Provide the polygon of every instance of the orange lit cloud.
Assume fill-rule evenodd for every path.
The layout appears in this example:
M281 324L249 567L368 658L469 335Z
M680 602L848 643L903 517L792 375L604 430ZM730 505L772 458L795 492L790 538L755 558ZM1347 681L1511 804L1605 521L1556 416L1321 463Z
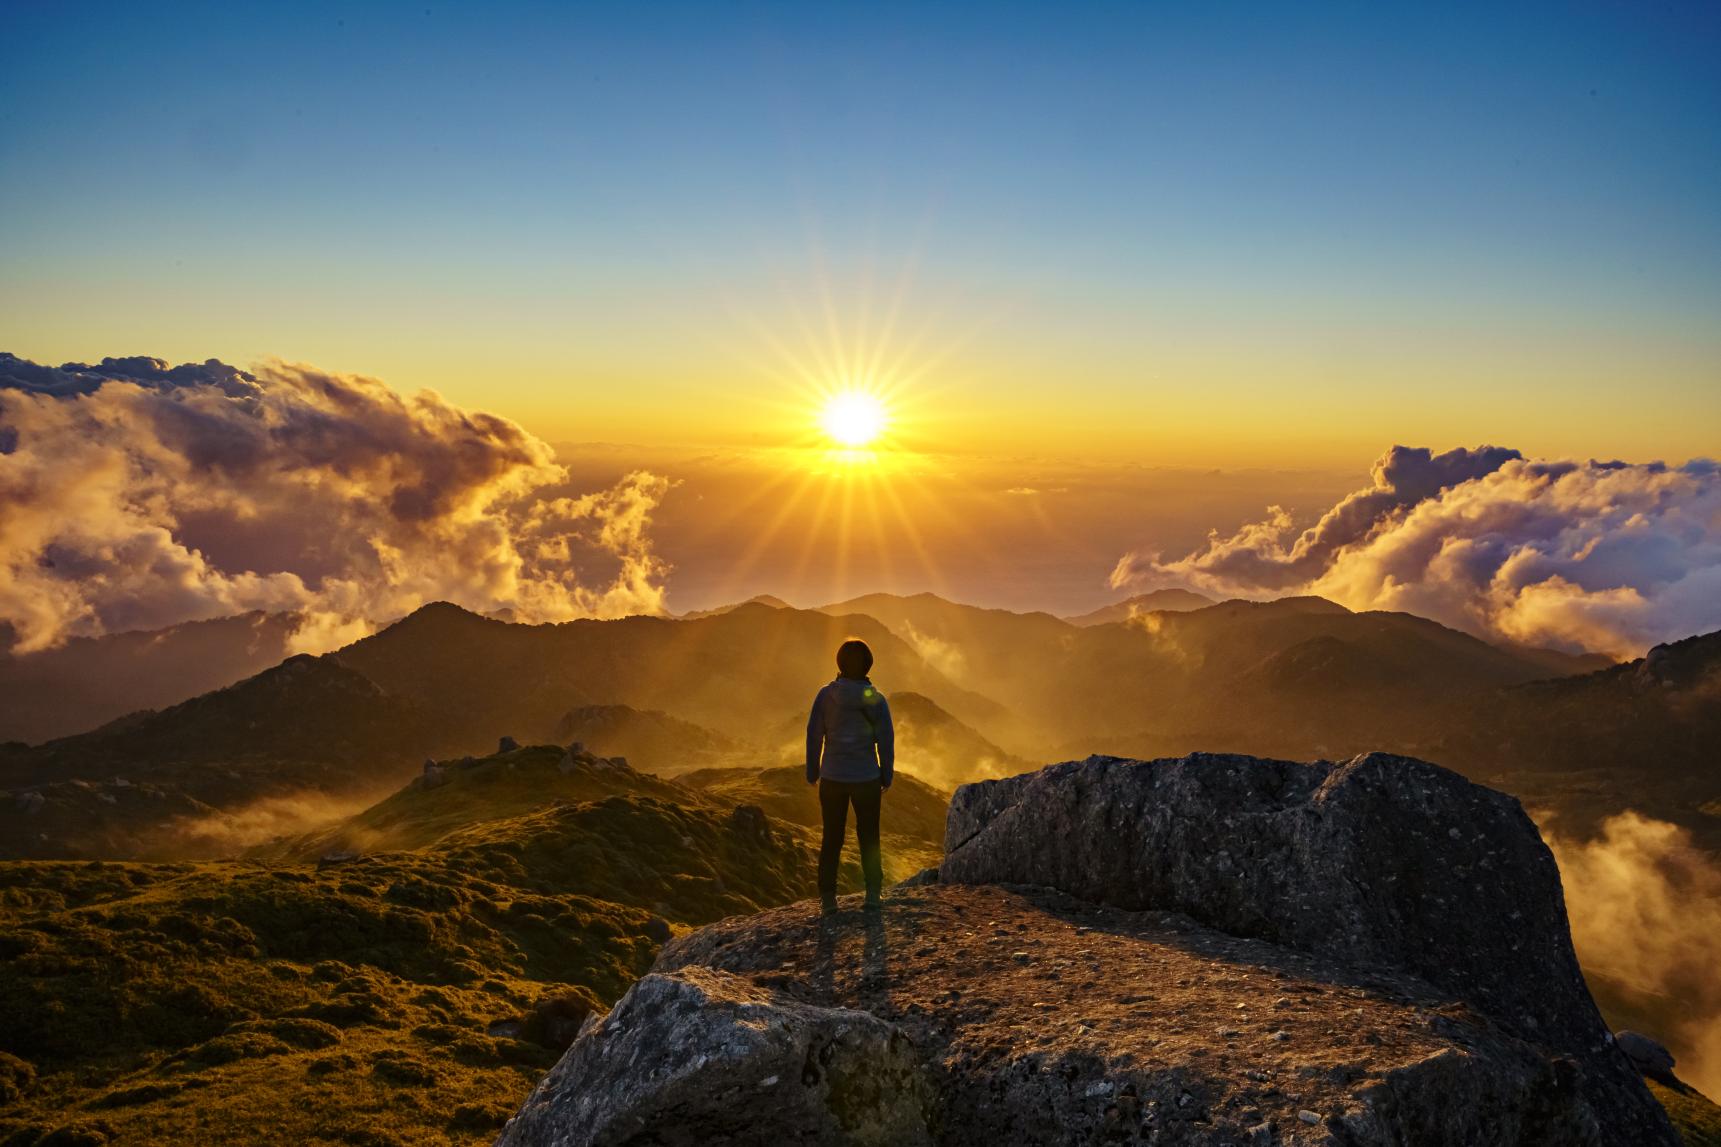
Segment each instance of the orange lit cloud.
M455 407L431 391L406 397L377 381L276 362L247 373L214 361L171 368L155 359L106 360L98 366L43 367L6 355L0 363L0 616L20 653L45 648L72 636L153 627L255 609L298 611L305 616L299 648L330 648L428 600L447 599L477 610L511 609L529 621L661 611L665 567L650 546L646 525L669 483L652 473L632 473L608 491L580 496L545 497L568 476L548 445L505 418ZM594 564L605 571L596 583L584 572Z

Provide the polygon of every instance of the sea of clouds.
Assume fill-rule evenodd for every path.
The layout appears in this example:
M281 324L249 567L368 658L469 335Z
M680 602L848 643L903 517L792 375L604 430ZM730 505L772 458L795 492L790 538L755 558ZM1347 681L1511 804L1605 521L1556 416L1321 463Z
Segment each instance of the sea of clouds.
M1110 578L1114 587L1144 589L1177 586L1213 595L1255 598L1314 593L1358 610L1405 610L1495 640L1636 657L1653 644L1721 628L1721 464L1703 459L1680 464L1525 459L1518 451L1489 446L1435 453L1396 445L1374 464L1371 485L1345 497L1304 528L1279 506L1227 537L1215 531L1202 548L1168 562L1159 553L1129 552L1119 560Z
M610 489L572 496L562 491L568 475L548 445L506 418L459 408L429 390L406 396L378 381L274 361L247 372L217 361L175 366L147 357L50 367L0 353L0 633L18 654L49 648L71 637L160 627L251 610L290 611L302 616L295 649L314 653L346 643L430 600L448 600L478 612L505 609L524 622L662 612L666 567L650 545L649 522L671 482L647 471L632 472Z

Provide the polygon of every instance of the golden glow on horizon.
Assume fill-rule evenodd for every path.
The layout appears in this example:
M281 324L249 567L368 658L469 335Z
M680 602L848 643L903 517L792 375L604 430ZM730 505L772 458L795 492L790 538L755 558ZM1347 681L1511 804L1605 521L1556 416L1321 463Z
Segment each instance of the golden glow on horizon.
M838 600L871 585L910 582L938 592L955 592L936 555L949 546L971 558L986 558L993 544L968 516L950 510L949 490L968 488L970 479L951 468L945 451L966 446L974 409L960 397L969 376L959 363L960 350L979 332L968 321L952 325L948 310L912 293L912 259L891 284L874 282L870 271L840 293L826 276L814 247L811 287L785 293L783 311L766 316L737 304L732 312L742 333L730 349L738 369L733 393L754 426L752 453L766 476L741 495L711 508L702 521L709 537L747 539L726 563L729 586L752 582L761 566L788 560L787 576L797 583L817 575ZM720 585L707 591L721 601L730 595Z
M827 435L842 446L853 450L867 446L876 440L885 428L888 418L884 404L877 396L861 390L844 390L834 394L827 399L820 413L820 422Z
M741 313L754 337L735 348L751 384L775 393L757 406L761 439L755 449L769 477L742 496L710 512L706 527L715 535L749 539L728 561L728 581L736 587L752 580L760 563L782 561L785 540L791 548L789 576L798 580L819 573L838 600L869 584L907 580L939 592L951 589L934 555L940 545L955 545L966 554L986 554L991 548L983 533L928 491L964 482L926 452L931 443L944 443L956 415L945 367L954 348L931 313L908 306L906 280L883 301L869 301L870 291L851 306L841 305L821 276L812 310L802 308L799 295L787 321L769 322Z

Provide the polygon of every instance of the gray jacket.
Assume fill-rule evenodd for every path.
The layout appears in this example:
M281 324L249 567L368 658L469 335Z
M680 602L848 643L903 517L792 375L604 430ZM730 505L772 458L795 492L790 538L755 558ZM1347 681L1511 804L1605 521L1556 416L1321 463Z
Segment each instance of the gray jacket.
M886 788L892 783L894 770L894 731L889 707L884 696L873 687L869 679L839 676L821 689L814 699L807 726L806 778L810 782L820 779L850 783L880 781Z

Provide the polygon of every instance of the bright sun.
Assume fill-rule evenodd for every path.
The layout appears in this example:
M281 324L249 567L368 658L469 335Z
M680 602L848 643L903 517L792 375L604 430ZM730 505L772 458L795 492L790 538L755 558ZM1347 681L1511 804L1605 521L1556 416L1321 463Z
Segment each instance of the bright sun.
M838 443L849 448L863 447L873 442L882 432L887 422L887 414L883 404L877 397L862 391L845 391L830 396L821 412L820 420L825 432Z

